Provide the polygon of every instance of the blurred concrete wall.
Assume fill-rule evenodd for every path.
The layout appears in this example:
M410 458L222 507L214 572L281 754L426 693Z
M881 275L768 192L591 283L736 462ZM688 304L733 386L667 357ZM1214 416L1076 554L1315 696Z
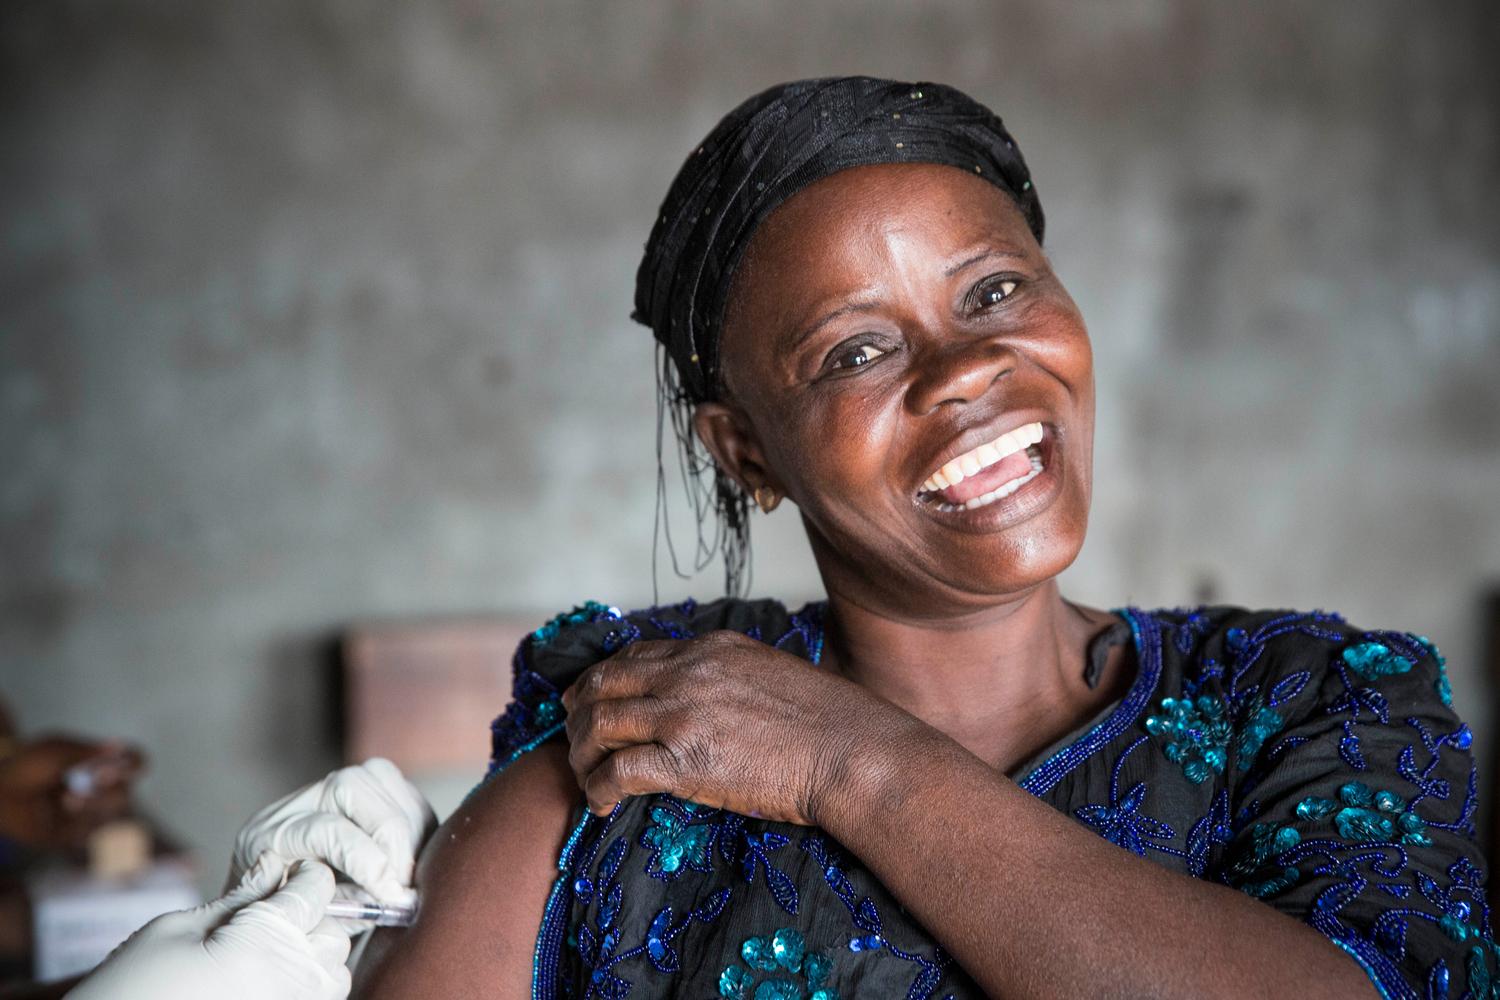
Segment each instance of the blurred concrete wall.
M1099 390L1098 493L1090 544L1068 580L1076 597L1108 605L1189 603L1204 591L1239 604L1338 607L1358 622L1425 631L1448 650L1459 706L1488 733L1490 683L1478 673L1478 594L1500 576L1500 206L1500 22L1493 4L1358 2L1223 5L1145 0L1087 3L687 3L263 0L254 3L13 1L0 8L0 469L0 689L29 727L67 727L134 738L155 755L146 802L217 862L247 811L336 762L328 725L331 640L350 619L501 609L553 610L590 597L633 606L650 600L654 411L649 334L626 319L640 244L679 159L725 110L754 90L789 77L855 72L954 82L999 109L1028 152L1051 220L1049 248L1096 336ZM817 589L792 511L756 524L758 591L803 598ZM689 584L665 576L664 596L718 593L717 568ZM487 734L474 733L477 774Z

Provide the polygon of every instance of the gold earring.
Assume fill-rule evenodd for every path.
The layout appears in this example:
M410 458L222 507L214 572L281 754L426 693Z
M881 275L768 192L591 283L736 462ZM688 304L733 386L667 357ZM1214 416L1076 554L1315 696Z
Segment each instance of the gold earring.
M754 498L764 513L770 514L779 504L782 497L771 487L762 485L754 489Z

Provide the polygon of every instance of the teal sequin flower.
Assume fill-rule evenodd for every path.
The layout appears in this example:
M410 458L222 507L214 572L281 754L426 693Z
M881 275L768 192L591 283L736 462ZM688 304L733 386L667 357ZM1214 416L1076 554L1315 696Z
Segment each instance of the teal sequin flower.
M1396 652L1382 642L1366 641L1345 648L1341 655L1344 662L1354 673L1367 680L1374 680L1386 676L1406 673L1414 665L1412 660Z
M731 965L722 972L719 981L719 995L727 1000L805 1000L840 1000L837 990L825 985L832 970L832 960L824 953L807 951L804 936L794 928L780 928L770 936L754 936L746 939L741 945L741 957L746 965ZM757 981L756 972L769 973L775 977ZM801 982L783 977L801 975ZM803 983L811 994L804 995Z
M592 621L601 614L613 613L613 609L602 603L590 600L581 605L575 606L571 611L560 613L532 633L532 638L535 645L544 646L553 641L564 627L582 624Z
M1164 752L1169 761L1180 764L1186 777L1195 783L1203 783L1213 773L1222 773L1227 759L1227 748L1234 731L1222 700L1204 694L1196 699L1170 697L1162 699L1160 713L1147 718L1145 725L1149 733L1166 740Z
M804 937L797 931L789 927L776 931L771 943L772 953L777 964L793 973L801 971L805 950Z
M1266 740L1280 731L1284 723L1282 716L1256 699L1247 709L1245 722L1236 742L1237 770L1243 772L1248 771Z
M1243 892L1259 898L1265 898L1293 885L1301 878L1300 871L1294 865L1278 866L1275 861L1278 856L1295 847L1301 842L1301 834L1293 827L1259 823L1250 828L1250 849L1233 863L1229 869L1233 884L1238 884Z
M1204 783L1213 773L1224 773L1231 741L1236 753L1238 771L1248 771L1265 742L1282 728L1284 721L1280 714L1262 703L1258 697L1242 710L1244 720L1237 735L1234 721L1224 700L1211 695L1201 695L1196 698L1163 698L1159 713L1146 718L1145 726L1152 735L1165 739L1164 753L1171 762L1180 764L1186 777L1195 783Z
M733 965L726 968L722 973L719 980L719 995L728 1000L749 1000L751 990L754 984L754 975L742 966Z
M685 866L700 871L708 870L710 863L709 854L714 828L710 825L690 825L689 821L697 808L696 803L682 802L680 812L665 804L656 805L651 810L652 823L642 835L641 843L653 851L647 866L648 873L658 877L675 878Z
M832 968L832 963L828 956L815 952L807 955L803 965L803 972L809 988L815 991L820 991L826 982Z
M1332 817L1340 836L1347 840L1364 843L1392 842L1422 846L1430 843L1426 822L1412 810L1399 794L1388 790L1373 790L1362 782L1349 782L1339 788L1338 800L1309 796L1297 804L1296 813L1299 818L1314 821Z
M761 971L775 971L778 964L770 941L763 937L751 937L744 942L741 949L741 957L751 968Z

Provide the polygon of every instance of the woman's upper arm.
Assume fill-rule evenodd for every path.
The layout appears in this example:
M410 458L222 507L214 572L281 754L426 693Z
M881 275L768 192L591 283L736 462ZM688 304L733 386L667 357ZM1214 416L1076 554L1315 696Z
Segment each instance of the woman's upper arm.
M533 951L548 895L557 876L557 861L582 797L567 765L567 744L554 742L527 753L479 789L435 833L421 854L415 875L421 903L416 924L403 931L376 931L356 972L354 996L370 1000L481 997L491 1000L530 997Z

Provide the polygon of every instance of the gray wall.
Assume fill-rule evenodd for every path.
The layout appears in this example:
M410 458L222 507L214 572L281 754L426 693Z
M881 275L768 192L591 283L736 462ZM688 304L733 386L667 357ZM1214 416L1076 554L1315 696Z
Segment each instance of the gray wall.
M816 5L798 2L351 3L346 0L98 3L14 0L0 8L0 185L4 236L0 270L0 689L26 724L124 735L152 751L146 804L217 863L249 809L336 762L327 729L329 641L351 619L504 609L546 613L586 597L633 605L649 601L654 411L649 334L626 320L639 248L675 166L720 114L752 91L787 77L859 71L953 82L997 107L1028 151L1051 220L1049 248L1096 336L1099 390L1098 495L1090 543L1067 581L1076 597L1107 605L1188 603L1206 588L1234 603L1338 607L1356 621L1427 632L1448 650L1457 700L1489 744L1488 682L1480 676L1478 594L1499 576L1500 213L1493 185L1500 177L1500 24L1492 4L1111 2ZM758 523L757 590L801 598L817 587L793 511ZM664 596L717 593L717 568L689 584L665 577Z

